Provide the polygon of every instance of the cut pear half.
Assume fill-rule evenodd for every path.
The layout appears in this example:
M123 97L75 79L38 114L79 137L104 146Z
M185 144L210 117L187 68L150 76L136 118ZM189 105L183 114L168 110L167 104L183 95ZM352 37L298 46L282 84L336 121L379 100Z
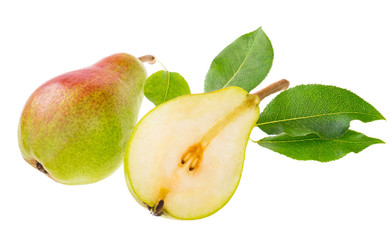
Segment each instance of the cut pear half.
M185 95L162 104L150 111L137 125L128 144L125 156L125 173L128 186L134 197L155 215L162 215L169 216L179 219L199 219L210 215L222 208L229 200L234 193L240 180L245 154L246 146L251 132L259 116L259 97L250 94L241 88L237 87L228 87L223 89L209 93Z

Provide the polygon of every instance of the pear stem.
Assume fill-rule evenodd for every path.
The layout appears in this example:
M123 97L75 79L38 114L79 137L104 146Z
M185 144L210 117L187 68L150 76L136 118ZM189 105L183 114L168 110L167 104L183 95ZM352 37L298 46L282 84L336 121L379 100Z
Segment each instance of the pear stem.
M280 80L252 94L255 95L256 95L262 100L268 96L277 92L282 91L288 89L289 85L290 84L288 80L284 79Z
M155 56L151 55L146 55L142 56L138 58L141 62L146 63L146 62L150 64L154 64L156 61L156 60Z

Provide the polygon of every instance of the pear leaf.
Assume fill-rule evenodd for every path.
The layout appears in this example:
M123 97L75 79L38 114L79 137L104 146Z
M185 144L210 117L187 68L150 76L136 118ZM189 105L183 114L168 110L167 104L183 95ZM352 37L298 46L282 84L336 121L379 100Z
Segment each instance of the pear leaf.
M190 89L188 84L184 78L178 73L174 72L170 72L165 70L161 70L153 74L146 80L144 88L144 93L147 99L148 99L157 106L158 105L169 100L177 97L183 95L190 94Z
M261 28L257 29L238 38L219 53L214 59L206 76L204 86L205 92L217 90L230 86L237 86L242 88L249 92L261 83L267 75L272 65L274 53L271 43L267 36Z
M282 92L269 103L261 114L256 125L262 130L268 134L279 134L284 132L294 136L302 136L314 133L323 138L330 139L339 137L347 131L352 120L359 120L363 122L372 122L370 121L385 119L374 107L352 92L338 87L314 84L308 85L300 85Z
M314 160L322 162L327 162L341 158L351 152L357 153L374 144L380 143L384 143L382 140L375 138L368 137L361 133L349 130L338 138L332 139L325 139L320 137L316 134L311 134L304 136L291 136L285 133L275 136L266 137L256 142L261 146L289 157L298 160Z

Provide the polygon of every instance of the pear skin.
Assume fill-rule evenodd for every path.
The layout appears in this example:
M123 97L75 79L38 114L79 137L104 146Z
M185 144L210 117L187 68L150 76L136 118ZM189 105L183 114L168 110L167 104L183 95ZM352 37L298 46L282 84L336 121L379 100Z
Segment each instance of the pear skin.
M70 185L94 183L110 175L121 165L127 143L137 120L139 110L143 96L143 87L147 76L146 71L141 61L137 58L128 54L120 53L105 58L91 66L55 77L42 85L31 95L25 106L20 119L18 131L19 146L24 159L31 165L57 182Z

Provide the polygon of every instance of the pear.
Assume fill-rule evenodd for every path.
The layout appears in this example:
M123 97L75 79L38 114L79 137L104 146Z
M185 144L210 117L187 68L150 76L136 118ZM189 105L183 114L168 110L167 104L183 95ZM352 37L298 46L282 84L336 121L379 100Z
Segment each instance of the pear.
M152 60L152 56L144 56L141 60L128 54L120 53L105 58L93 65L85 68L60 75L41 85L30 97L26 103L19 122L18 134L19 146L24 159L31 165L57 182L70 185L91 183L96 182L112 174L122 163L126 146L136 122L143 95L143 87L147 76L142 61Z
M283 79L254 94L250 94L241 88L237 87L229 87L209 93L184 95L159 105L142 118L134 129L125 154L124 170L128 187L131 193L139 203L149 209L153 215L179 219L198 219L206 217L221 209L230 199L239 184L245 157L245 151L249 136L259 117L259 104L262 99L275 92L286 89L289 85L288 81Z
M165 215L180 219L196 219L205 217L215 212L225 205L234 193L240 180L244 159L246 145L251 131L258 119L260 99L256 95L251 95L239 87L229 87L217 91L208 93L182 96L160 105L150 112L140 121L131 137L125 156L125 171L129 189L139 200L151 210L154 215Z

